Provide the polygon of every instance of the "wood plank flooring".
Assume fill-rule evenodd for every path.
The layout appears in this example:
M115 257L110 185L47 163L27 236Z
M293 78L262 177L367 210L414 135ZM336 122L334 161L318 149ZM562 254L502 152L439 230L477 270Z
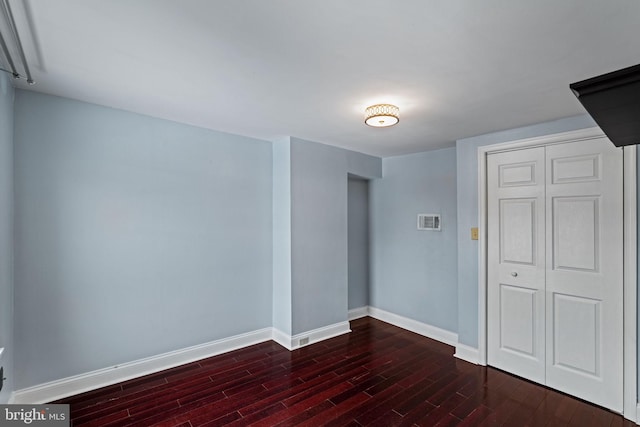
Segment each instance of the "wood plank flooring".
M58 401L70 404L73 426L249 426L566 426L629 427L635 425L617 414L491 368L475 366L452 357L454 348L367 317L351 322L353 332L290 352L274 342L267 342Z

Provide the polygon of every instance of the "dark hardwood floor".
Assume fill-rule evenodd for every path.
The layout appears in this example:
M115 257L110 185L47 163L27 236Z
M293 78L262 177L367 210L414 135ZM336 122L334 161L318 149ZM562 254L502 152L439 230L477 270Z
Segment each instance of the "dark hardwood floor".
M453 348L374 319L362 318L352 322L352 333L290 352L273 342L267 342L59 401L70 404L74 426L248 426L415 426L630 426L634 424L606 410L491 368L476 366L453 358Z

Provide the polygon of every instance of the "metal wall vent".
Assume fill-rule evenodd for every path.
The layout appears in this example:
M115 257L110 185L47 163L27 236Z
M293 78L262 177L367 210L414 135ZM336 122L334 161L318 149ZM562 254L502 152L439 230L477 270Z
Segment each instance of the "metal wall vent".
M439 214L418 214L417 221L417 229L420 230L437 231L441 231L441 219Z

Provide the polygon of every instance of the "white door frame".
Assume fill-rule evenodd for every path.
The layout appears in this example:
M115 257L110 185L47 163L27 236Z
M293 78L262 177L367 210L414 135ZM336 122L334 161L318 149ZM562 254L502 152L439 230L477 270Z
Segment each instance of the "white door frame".
M637 325L636 321L637 303L637 240L636 145L624 147L623 157L624 171L623 175L624 189L624 222L623 226L624 242L624 267L623 292L624 298L623 373L624 417L635 422L640 419L640 407L637 401ZM487 215L487 179L486 160L488 154L503 151L607 137L599 127L579 130L478 147L478 200L479 252L478 293L478 364L487 365Z

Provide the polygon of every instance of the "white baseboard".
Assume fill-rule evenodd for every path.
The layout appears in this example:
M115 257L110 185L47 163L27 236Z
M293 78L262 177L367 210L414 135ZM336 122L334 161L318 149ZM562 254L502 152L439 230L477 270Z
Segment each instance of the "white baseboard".
M280 330L274 329L273 336L274 341L291 351L292 350L340 335L351 332L349 324L349 322L340 322L335 324L290 336ZM308 341L304 344L300 344L300 340L308 337Z
M454 355L455 357L468 362L475 364L479 364L479 350L476 348L468 346L464 344L458 343L456 346L456 351Z
M640 425L640 402L637 403L636 414L635 413L636 418L634 419L626 414L624 414L624 417L629 420L634 422L638 425Z
M301 347L351 332L349 322L345 321L291 336L281 331L271 327L210 342L111 367L101 369L15 391L11 395L9 403L20 404L42 404L132 379L231 351L269 340L273 340L289 350L294 350ZM456 347L456 356L471 362L473 350L457 343L457 334L411 319L372 307L363 307L349 311L349 320L369 316L377 319ZM308 337L308 342L301 345L300 340Z
M272 328L272 340L289 350L291 350L291 342L292 338L290 335L275 328Z
M238 349L272 339L272 327L267 328L182 349L139 360L62 379L15 391L12 396L11 403L22 404L42 404L135 378Z
M132 379L231 351L266 341L273 340L290 350L301 347L300 339L309 338L307 345L350 332L349 323L345 321L303 333L291 336L271 327L178 350L123 364L53 381L19 390L12 393L9 403L22 404L42 404Z
M369 316L369 306L365 306L363 307L356 308L348 311L348 319L349 321L357 319L364 317Z
M458 336L456 333L449 331L421 322L380 309L373 307L368 307L369 315L374 318L427 337L455 347L458 345Z

